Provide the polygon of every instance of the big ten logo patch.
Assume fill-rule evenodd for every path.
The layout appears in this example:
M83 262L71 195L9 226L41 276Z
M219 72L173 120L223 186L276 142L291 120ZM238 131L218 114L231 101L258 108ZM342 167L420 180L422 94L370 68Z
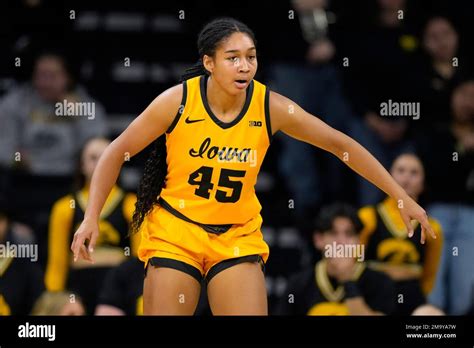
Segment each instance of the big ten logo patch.
M249 123L249 127L262 127L262 121L260 121L250 120Z

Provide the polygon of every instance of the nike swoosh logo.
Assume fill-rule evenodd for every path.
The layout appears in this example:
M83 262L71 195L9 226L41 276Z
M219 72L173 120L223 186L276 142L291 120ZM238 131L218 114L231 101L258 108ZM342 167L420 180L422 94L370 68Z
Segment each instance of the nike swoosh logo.
M197 122L203 121L206 119L201 119L191 120L189 119L189 115L185 120L185 123L189 124Z

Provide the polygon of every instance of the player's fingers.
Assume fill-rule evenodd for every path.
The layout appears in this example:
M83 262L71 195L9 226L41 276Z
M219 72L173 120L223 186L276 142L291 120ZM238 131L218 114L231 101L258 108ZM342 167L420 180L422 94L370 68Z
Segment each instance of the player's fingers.
M74 233L73 238L72 244L71 246L71 250L73 245L74 247L76 240L77 242L77 239L79 235L78 233Z
M88 250L85 245L82 245L80 248L80 253L83 259L88 261L93 262L93 261L89 253L88 254Z
M98 235L98 233L92 233L92 235L88 245L88 252L91 253L93 252L95 247Z
M72 249L74 257L74 261L77 261L80 251L81 245L85 244L84 243L85 238L80 236L77 233L74 238Z
M424 244L426 239L426 230L424 226L422 224L421 227L421 244Z
M438 238L437 237L436 234L433 229L429 221L426 213L425 213L420 222L422 226L423 227L424 227L426 233L430 233L428 234L434 239Z
M73 236L73 239L70 246L70 249L73 253L74 251L75 243L77 236L75 233Z
M402 211L401 212L401 216L405 224L407 229L408 237L412 237L414 233L413 227L411 223L410 217Z

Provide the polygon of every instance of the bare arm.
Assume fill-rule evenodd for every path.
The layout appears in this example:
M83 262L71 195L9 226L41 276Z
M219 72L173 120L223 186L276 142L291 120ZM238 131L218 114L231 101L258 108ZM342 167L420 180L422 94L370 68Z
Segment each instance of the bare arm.
M280 130L294 138L308 143L332 153L348 165L353 170L399 202L400 212L408 230L409 236L413 236L413 228L409 220L414 219L419 221L422 227L422 233L421 242L424 243L426 230L433 238L437 238L430 225L425 211L412 199L406 193L396 182L387 171L367 150L354 140L341 132L332 128L316 117L308 113L291 100L271 91L270 100L270 112L273 132Z
M178 85L167 90L161 94L128 126L126 130L109 145L102 155L95 170L91 181L90 194L84 220L81 226L75 234L71 248L74 253L74 257L76 261L79 255L88 260L92 261L89 253L93 251L98 233L95 233L95 225L98 221L100 213L113 186L116 182L122 165L127 157L132 157L143 149L167 130L179 110L183 91L182 85ZM84 247L85 240L89 240L89 251Z

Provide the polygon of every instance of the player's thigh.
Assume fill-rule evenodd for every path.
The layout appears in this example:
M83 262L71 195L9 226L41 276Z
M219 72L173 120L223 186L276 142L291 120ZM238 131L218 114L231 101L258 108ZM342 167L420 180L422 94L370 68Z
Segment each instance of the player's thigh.
M147 274L144 281L143 302L144 315L193 315L195 311L199 298L201 287L196 278L186 273L176 269L164 267L155 267L148 265Z
M260 264L256 262L244 262L228 268L213 276L208 285L208 299L213 315L268 315L267 297L264 274Z

